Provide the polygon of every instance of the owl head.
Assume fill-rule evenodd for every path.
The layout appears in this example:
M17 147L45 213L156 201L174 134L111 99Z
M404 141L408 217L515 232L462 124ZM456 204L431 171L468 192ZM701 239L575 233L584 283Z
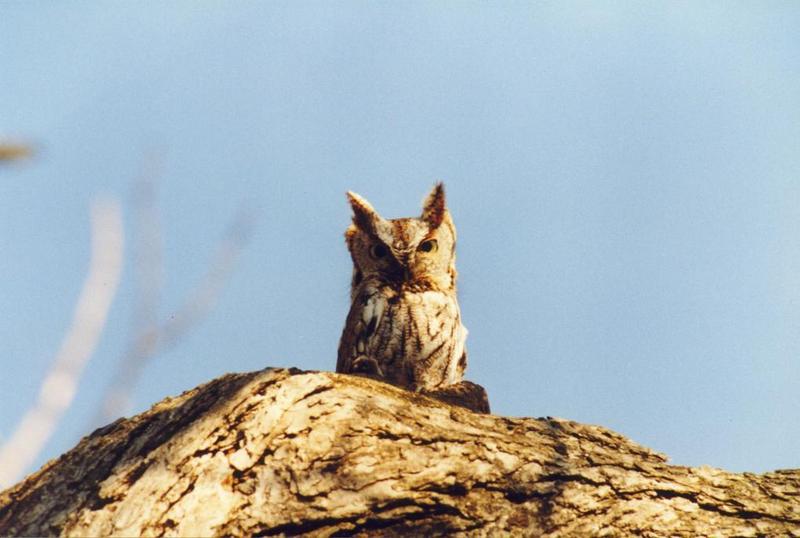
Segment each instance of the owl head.
M450 214L446 207L443 183L438 183L423 202L421 217L415 218L383 219L366 199L352 192L346 193L353 211L353 222L344 235L354 264L353 291L364 279L377 279L383 282L421 291L428 290L451 291L455 285L455 251L456 233Z

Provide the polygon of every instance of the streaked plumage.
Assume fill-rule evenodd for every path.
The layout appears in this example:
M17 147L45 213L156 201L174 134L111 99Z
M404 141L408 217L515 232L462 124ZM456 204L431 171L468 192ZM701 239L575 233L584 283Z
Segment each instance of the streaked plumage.
M337 372L369 375L412 390L435 391L461 383L466 365L466 328L462 325L456 294L455 248L456 236L454 225L446 206L443 186L439 183L424 201L422 214L420 218L383 219L366 200L354 193L347 193L353 212L353 223L347 230L345 236L354 264L351 292L351 307L339 345Z

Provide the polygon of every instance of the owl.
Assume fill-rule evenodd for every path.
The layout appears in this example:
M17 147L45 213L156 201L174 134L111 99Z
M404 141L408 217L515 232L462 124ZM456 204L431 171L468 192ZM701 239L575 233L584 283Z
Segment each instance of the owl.
M344 234L352 258L351 305L340 341L336 371L340 373L357 374L375 378L413 391L426 393L450 402L488 413L488 401L482 387L463 380L467 359L465 343L468 332L462 323L457 297L455 259L456 231L445 201L444 186L439 182L424 200L421 217L417 218L383 219L365 198L351 192L347 194L353 213L353 221ZM469 403L477 397L478 404Z

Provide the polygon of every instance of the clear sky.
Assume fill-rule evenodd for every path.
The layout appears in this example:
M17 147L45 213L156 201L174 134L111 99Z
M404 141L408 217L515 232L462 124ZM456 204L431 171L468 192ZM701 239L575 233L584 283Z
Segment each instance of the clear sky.
M219 239L242 200L258 208L257 227L214 310L174 347L148 365L134 391L135 411L227 372L279 366L332 370L348 304L350 265L342 235L350 217L344 194L349 188L366 196L385 217L414 216L435 180L444 180L459 235L460 303L470 333L468 378L486 386L495 413L516 416L557 416L609 427L670 456L675 463L754 471L800 466L800 4L796 2L317 2L3 2L0 6L0 135L34 141L41 151L31 162L0 168L0 435L8 437L25 409L30 406L68 326L89 263L89 200L103 192L121 198L131 247L132 184L154 147L162 156L157 188L163 228L165 288L161 316L169 315L204 274ZM123 280L104 333L74 401L43 457L53 457L73 446L84 433L127 342L135 288L129 247Z

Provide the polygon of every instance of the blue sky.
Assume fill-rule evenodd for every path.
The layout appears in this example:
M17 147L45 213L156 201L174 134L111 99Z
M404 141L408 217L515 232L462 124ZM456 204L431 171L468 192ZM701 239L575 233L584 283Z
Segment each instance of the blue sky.
M459 235L460 302L469 337L469 378L487 387L495 413L518 416L558 416L609 427L670 456L675 463L757 471L798 466L800 389L800 5L794 2L510 2L503 5L465 2L225 3L3 2L0 13L0 135L33 141L40 150L34 161L0 168L0 295L5 303L0 319L0 436L7 437L30 405L66 330L89 262L89 201L100 193L121 198L131 247L133 182L154 149L162 156L157 188L164 244L164 298L160 314L167 317L201 278L230 219L243 201L257 208L258 225L215 309L176 346L149 363L134 391L136 411L226 372L281 366L332 370L347 308L350 265L342 235L350 216L343 192L359 191L387 218L418 214L420 201L436 180L444 180ZM123 281L103 336L75 400L39 463L73 446L86 430L128 340L135 289L129 247Z

